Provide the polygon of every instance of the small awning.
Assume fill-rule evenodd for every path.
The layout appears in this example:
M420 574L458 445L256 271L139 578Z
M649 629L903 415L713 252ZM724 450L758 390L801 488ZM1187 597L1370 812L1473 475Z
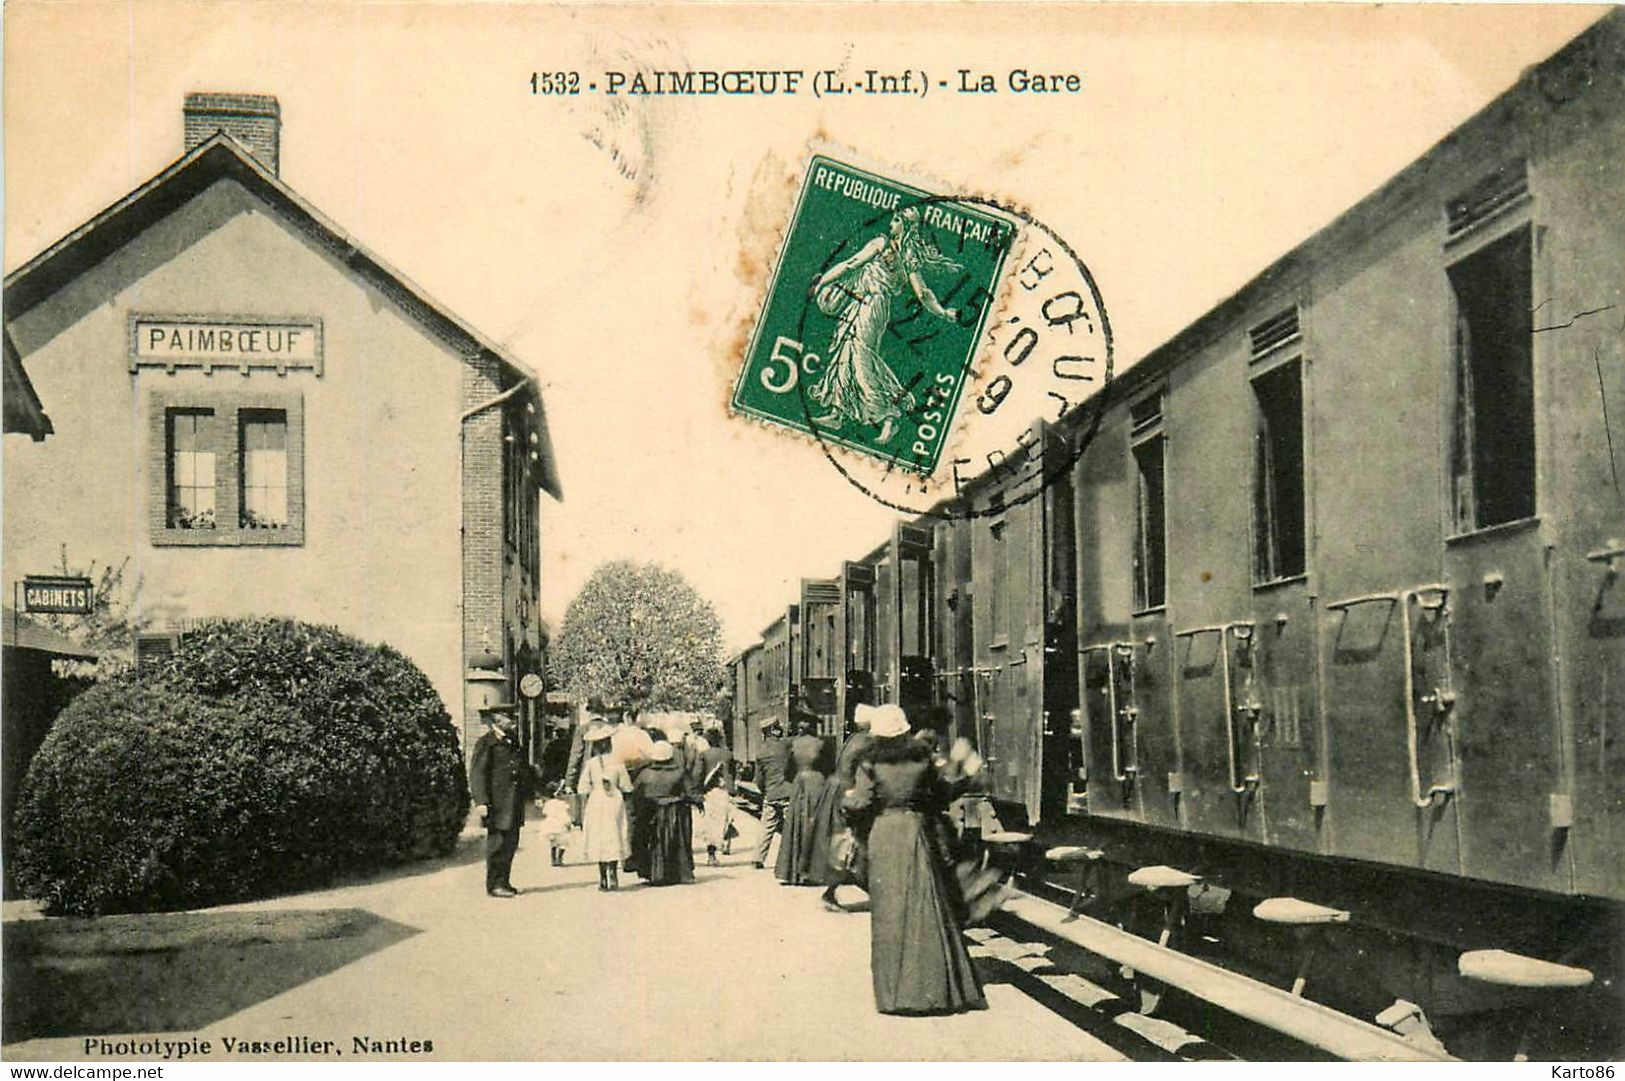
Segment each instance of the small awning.
M0 611L3 616L3 626L0 630L4 647L32 650L58 657L95 660L99 657L97 652L75 643L50 627L35 622L25 617L19 618L10 606L4 606Z

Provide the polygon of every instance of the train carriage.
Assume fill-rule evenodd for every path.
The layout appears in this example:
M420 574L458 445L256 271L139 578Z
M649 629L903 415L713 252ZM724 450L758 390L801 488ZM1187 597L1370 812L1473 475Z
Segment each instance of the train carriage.
M1180 868L1203 881L1210 929L1237 953L1280 965L1283 931L1253 912L1261 901L1350 921L1329 961L1341 974L1339 1006L1371 1017L1395 999L1421 1003L1456 1043L1518 1030L1539 993L1510 992L1467 956L1490 947L1521 953L1518 978L1571 982L1581 968L1600 974L1569 1031L1616 1023L1625 946L1625 674L1625 440L1613 438L1625 405L1625 13L1611 13L1401 173L1120 376L1103 401L1025 437L1017 451L936 513L897 525L888 541L828 583L837 716L846 721L858 702L900 701L916 723L944 724L978 744L1001 822L1035 834L1034 851L1100 851L1099 902L1136 895L1129 870Z
M1621 893L1618 805L1602 794L1618 767L1598 733L1625 657L1610 569L1625 522L1601 412L1618 326L1579 322L1554 335L1537 325L1620 303L1625 220L1596 206L1595 191L1621 179L1622 129L1618 78L1594 81L1588 100L1553 102L1538 74L1135 368L1116 387L1118 400L1076 469L1079 655L1089 811L1265 845L1399 865L1553 892ZM1617 55L1617 18L1569 52L1578 65ZM1575 811L1580 791L1594 795L1586 814Z

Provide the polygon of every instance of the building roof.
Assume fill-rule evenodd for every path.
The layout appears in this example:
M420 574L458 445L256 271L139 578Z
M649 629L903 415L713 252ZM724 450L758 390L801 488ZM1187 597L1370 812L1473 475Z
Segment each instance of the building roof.
M74 642L48 626L36 622L25 616L18 616L11 606L0 606L0 622L4 623L0 630L0 637L5 648L19 648L48 654L59 657L93 660L97 659L98 653Z
M37 443L53 432L53 426L23 366L10 334L6 332L3 345L4 367L3 402L4 433L28 433Z
M419 324L469 358L487 357L497 361L512 385L528 384L522 396L534 406L541 442L541 487L557 498L563 497L536 374L429 296L424 291L333 223L262 165L244 146L222 131L203 142L152 178L5 277L4 300L8 320L18 317L38 305L221 179L232 179L392 301Z

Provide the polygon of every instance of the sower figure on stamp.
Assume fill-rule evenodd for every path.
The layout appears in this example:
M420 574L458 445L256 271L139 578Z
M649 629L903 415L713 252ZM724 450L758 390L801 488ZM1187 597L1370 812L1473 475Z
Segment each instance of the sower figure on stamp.
M475 744L470 769L470 783L476 813L482 816L487 831L486 848L486 891L492 897L509 898L518 895L510 880L510 873L524 819L524 803L529 797L529 766L516 739L517 725L516 707L511 703L498 703L481 709L482 718L491 726Z
M791 779L791 742L783 737L783 728L777 719L770 716L761 720L764 736L756 761L756 780L762 791L761 834L753 867L760 869L765 867L773 839L781 832L787 807L792 794Z
M921 276L925 269L958 270L960 265L940 252L924 233L919 207L906 207L892 216L886 235L873 238L854 254L815 277L810 290L820 310L838 320L828 348L829 364L821 377L808 391L811 399L829 410L812 422L821 427L837 428L850 423L881 425L878 444L889 444L904 413L916 407L915 395L904 387L880 350L891 322L893 301L911 296L936 318L956 323L959 311L944 306Z

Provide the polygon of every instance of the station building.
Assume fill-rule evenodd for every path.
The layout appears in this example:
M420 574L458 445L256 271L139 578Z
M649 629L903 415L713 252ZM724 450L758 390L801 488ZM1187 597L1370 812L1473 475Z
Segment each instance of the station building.
M5 277L8 426L11 431L12 367L51 407L49 441L6 440L4 459L4 571L7 583L58 567L63 545L76 564L129 562L125 581L138 581L137 610L157 633L141 636L136 650L161 651L198 619L269 614L334 625L364 640L391 644L428 673L470 748L479 731L478 707L494 696L516 696L522 677L542 670L546 635L539 613L541 494L561 495L536 375L432 299L295 193L278 174L282 117L276 98L200 92L184 101L184 154L168 167Z

